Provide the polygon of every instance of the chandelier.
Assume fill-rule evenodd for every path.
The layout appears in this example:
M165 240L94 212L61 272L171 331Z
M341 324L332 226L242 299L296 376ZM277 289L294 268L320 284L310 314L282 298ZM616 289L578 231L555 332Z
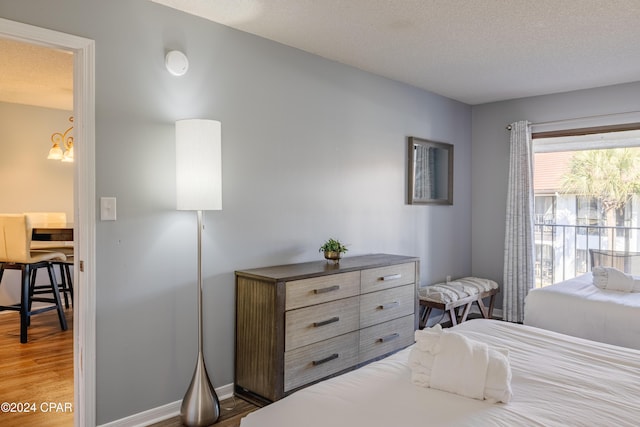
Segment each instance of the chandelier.
M60 160L63 162L74 162L73 141L73 136L71 135L73 128L72 124L64 133L58 132L52 134L51 139L53 145L48 154L48 159L56 160ZM73 123L73 116L69 117L69 122Z

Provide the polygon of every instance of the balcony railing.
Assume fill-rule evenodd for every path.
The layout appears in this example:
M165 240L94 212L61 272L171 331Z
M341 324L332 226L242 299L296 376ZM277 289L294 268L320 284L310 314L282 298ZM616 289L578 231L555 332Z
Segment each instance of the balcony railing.
M591 270L590 249L626 251L640 251L640 227L619 227L588 225L563 225L544 223L536 223L534 231L534 235L536 247L536 287L544 286L572 278Z

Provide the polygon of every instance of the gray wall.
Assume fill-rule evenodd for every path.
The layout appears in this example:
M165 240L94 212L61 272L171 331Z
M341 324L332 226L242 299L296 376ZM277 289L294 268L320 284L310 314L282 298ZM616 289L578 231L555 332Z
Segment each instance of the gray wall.
M97 422L104 423L182 399L194 366L196 347L195 273L196 247L195 213L175 211L174 121L183 118L212 118L223 122L223 210L205 213L206 233L204 240L205 356L215 387L233 382L234 312L234 269L321 259L317 247L330 236L349 243L349 255L382 252L420 256L422 284L471 273L471 108L466 105L142 0L21 0L0 0L0 16L96 40L96 196L115 196L118 200L118 222L97 222ZM406 138L411 135L455 144L454 206L406 206ZM181 48L190 58L190 72L180 79L169 75L162 64L166 49Z
M472 213L472 271L474 275L491 278L502 283L503 271L505 213L509 159L509 132L504 128L510 123L520 120L527 120L533 123L537 123L628 112L640 111L640 82L628 84L534 97L474 106L472 110ZM606 119L592 118L593 124ZM589 125L582 121L580 128ZM498 306L502 307L502 301L498 301Z

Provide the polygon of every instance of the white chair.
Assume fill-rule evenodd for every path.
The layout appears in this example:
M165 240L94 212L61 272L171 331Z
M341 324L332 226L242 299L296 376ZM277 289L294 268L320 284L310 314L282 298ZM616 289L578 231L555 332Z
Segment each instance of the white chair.
M66 213L62 212L24 212L24 215L28 216L31 224L34 225L56 227L65 227L67 223ZM51 250L72 254L73 252L73 242L59 241L32 241L31 246L31 250Z
M6 269L12 269L21 270L21 296L20 303L7 306L0 306L0 311L9 310L18 311L20 315L20 343L27 343L27 330L32 315L51 310L57 310L60 324L62 330L67 330L67 324L60 298L57 281L54 276L52 261L65 261L66 257L63 253L51 251L32 251L30 246L32 229L29 219L26 215L12 214L0 215L0 286L2 282L2 277ZM46 268L48 273L50 283L47 292L53 294L51 298L35 296L33 288L35 284L35 274L39 268ZM44 302L54 304L35 309L32 308L32 302Z

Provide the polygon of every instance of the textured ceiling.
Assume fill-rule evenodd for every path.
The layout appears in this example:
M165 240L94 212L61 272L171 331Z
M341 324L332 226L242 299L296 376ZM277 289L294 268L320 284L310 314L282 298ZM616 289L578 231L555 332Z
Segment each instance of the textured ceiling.
M14 103L66 110L73 110L73 55L69 52L38 46L6 39L0 39L0 93L0 102Z
M473 104L622 83L640 80L640 0L308 0L151 0L208 19L380 75L410 84L469 104ZM0 102L21 103L68 110L73 110L73 59L70 53L8 40L0 39Z
M640 80L640 0L215 0L150 0L235 28L383 76L407 83L472 105L501 100L616 84Z

